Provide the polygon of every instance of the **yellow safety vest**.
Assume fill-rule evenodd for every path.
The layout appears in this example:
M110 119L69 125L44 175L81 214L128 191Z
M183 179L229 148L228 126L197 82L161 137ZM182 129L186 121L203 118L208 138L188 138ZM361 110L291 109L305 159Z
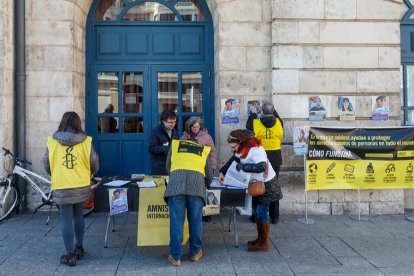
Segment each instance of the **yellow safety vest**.
M92 138L89 136L81 143L71 146L66 146L62 145L56 140L49 136L48 139L47 145L49 153L49 160L51 171L51 176L52 190L84 187L90 185L91 170L90 165L90 155L92 144Z
M254 119L253 122L253 130L255 134L255 137L261 139L262 145L263 147L266 151L271 150L280 150L281 148L281 142L283 138L283 128L278 118L276 118L276 122L274 126L270 128L266 128L259 119Z
M182 140L173 140L172 143L171 168L171 172L182 169L187 170L195 171L199 172L205 176L205 167L207 160L209 154L211 149L209 146L204 146L192 141Z

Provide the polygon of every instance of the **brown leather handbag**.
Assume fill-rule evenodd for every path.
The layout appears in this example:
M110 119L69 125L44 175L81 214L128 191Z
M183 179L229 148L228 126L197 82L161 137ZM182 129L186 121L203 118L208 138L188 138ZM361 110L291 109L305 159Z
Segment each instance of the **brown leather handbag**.
M257 196L263 195L266 191L265 183L264 181L260 181L256 179L252 179L249 184L248 187L248 194L254 197ZM266 179L268 174L268 159L267 161L265 170L263 174L264 179Z

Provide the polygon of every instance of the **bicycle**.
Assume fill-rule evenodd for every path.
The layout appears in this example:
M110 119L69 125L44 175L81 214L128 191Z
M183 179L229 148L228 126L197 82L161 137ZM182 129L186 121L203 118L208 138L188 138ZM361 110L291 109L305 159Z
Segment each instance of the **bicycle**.
M32 177L45 184L51 187L51 181L48 179L34 172L22 167L23 164L31 165L32 163L28 160L15 157L10 150L3 147L4 156L9 156L11 160L12 166L6 178L0 181L0 222L8 218L17 208L20 198L19 191L16 186L16 175L20 176L25 180L26 184L29 183L36 193L41 196L42 203L34 209L34 214L41 208L46 205L50 206L46 224L49 223L51 211L54 204L58 208L60 207L53 202L52 191L44 192L31 177ZM91 178L91 198L94 194L94 191L101 183L100 179ZM94 206L93 204L84 209L83 216L86 217L94 212ZM8 172L7 168L4 169Z

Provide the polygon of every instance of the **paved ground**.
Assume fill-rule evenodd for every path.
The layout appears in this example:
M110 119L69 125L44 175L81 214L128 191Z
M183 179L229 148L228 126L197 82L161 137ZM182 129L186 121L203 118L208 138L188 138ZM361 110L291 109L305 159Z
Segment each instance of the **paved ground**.
M65 252L60 234L60 227L57 213L53 213L49 225L45 225L46 213L34 214L18 214L0 225L0 275L62 275L75 273L79 275L260 275L414 275L414 223L407 221L404 216L371 216L367 222L355 221L346 216L311 216L316 222L315 226L296 223L296 219L301 216L283 216L279 224L271 226L271 251L264 253L248 253L246 242L255 235L254 223L249 222L248 217L238 217L240 246L235 249L233 233L226 232L229 217L225 215L213 217L212 223L204 223L204 256L199 263L191 263L188 254L184 256L182 266L178 268L171 266L167 260L168 247L136 247L137 214L133 213L118 215L117 224L119 231L110 234L108 248L103 247L105 230L107 217L103 214L94 214L86 219L86 228L85 242L86 256L74 267L69 267L59 264L59 256Z

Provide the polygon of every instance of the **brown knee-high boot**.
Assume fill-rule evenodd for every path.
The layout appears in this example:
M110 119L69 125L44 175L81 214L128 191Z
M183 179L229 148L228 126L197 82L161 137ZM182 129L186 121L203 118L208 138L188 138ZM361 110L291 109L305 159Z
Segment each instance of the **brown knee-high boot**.
M258 222L258 225L261 225L257 228L262 232L258 234L262 236L256 244L248 247L248 251L254 251L252 252L261 251L268 251L269 247L269 241L270 227L270 223L266 222Z
M256 223L258 235L256 239L254 240L248 241L248 246L252 246L256 244L260 241L262 233L263 232L259 229L261 226L257 220L256 218Z

